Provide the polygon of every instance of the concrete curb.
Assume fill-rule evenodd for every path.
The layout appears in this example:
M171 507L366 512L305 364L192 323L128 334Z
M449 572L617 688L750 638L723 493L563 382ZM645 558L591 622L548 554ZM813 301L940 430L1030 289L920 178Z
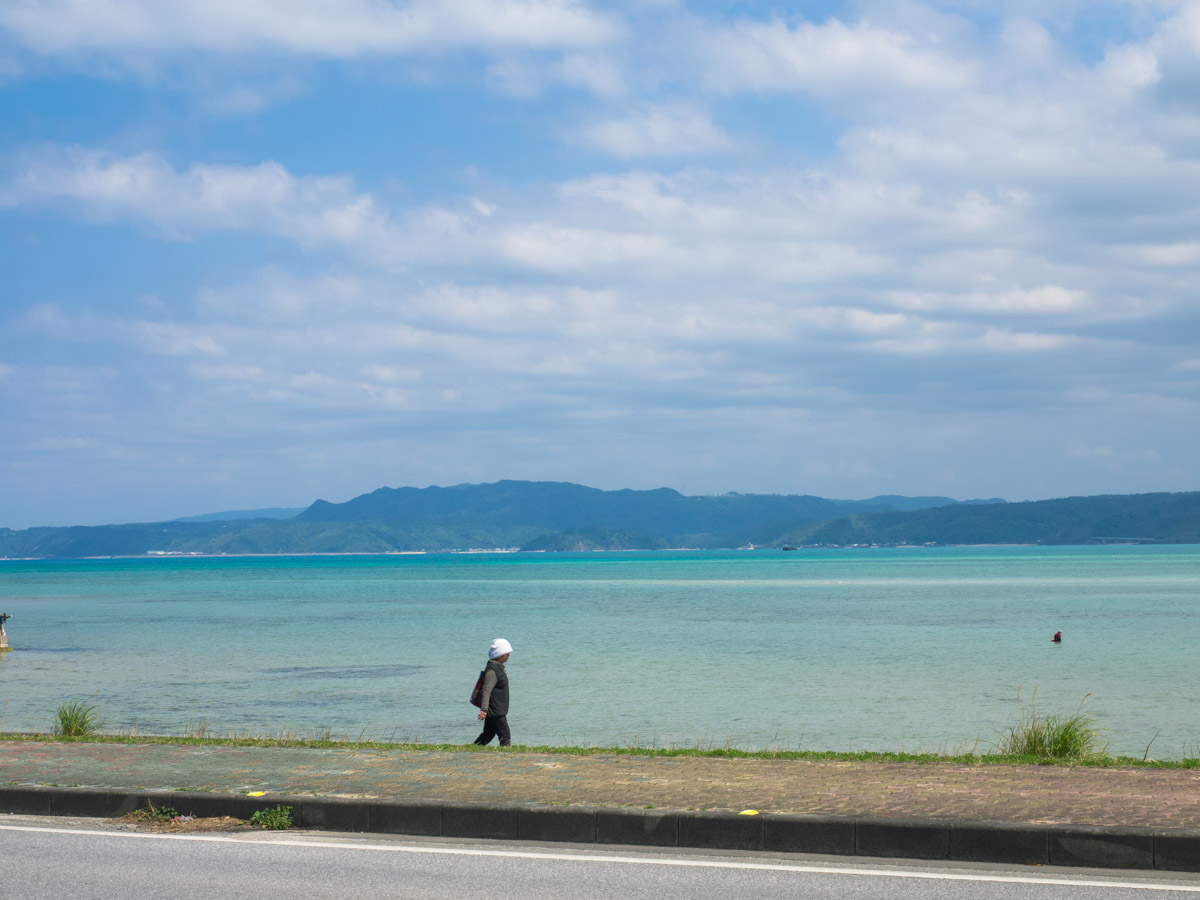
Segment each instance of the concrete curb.
M294 822L300 827L320 830L452 837L780 852L1062 866L1200 872L1200 830L1163 830L1136 828L762 814L748 817L726 812L696 812L474 803L446 803L276 795L261 796L177 791L133 791L33 786L0 786L0 813L88 817L119 817L151 803L202 817L227 815L248 820L256 810L282 805L292 806Z

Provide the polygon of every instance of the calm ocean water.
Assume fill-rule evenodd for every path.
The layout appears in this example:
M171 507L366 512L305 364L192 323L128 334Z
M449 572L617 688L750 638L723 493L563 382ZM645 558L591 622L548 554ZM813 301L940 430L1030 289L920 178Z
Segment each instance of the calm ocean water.
M108 728L175 734L204 722L213 733L307 733L328 728L337 736L468 742L479 729L466 699L493 636L512 641L513 730L516 743L618 744L950 751L990 747L998 729L1019 717L1018 692L1046 712L1073 712L1082 701L1106 729L1112 751L1161 758L1200 755L1200 700L1196 663L1200 637L1200 546L1176 547L980 548L708 553L530 554L29 561L0 561L0 610L14 614L7 627L15 651L0 657L0 730L48 730L58 704L77 697L97 704ZM1065 633L1062 646L1049 642L1056 629Z

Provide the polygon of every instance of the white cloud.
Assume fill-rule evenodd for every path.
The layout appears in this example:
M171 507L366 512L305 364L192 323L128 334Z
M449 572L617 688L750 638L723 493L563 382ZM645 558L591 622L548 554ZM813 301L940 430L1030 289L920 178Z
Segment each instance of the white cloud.
M626 487L632 478L713 489L1000 494L1094 490L1089 472L1134 489L1193 480L1196 410L1195 285L1200 282L1200 118L1195 112L1198 7L1139 9L1162 22L1083 55L1062 38L1086 5L1020 3L1003 23L983 1L859 3L857 20L752 19L751 5L737 5L733 22L691 14L686 4L520 2L183 3L14 1L0 8L0 30L30 72L81 64L107 74L137 64L201 88L207 111L246 116L236 123L128 116L99 138L85 115L73 137L117 148L172 147L159 153L32 144L0 163L0 212L28 236L34 266L55 220L90 222L124 262L153 255L157 239L173 240L167 259L93 293L69 278L23 282L0 381L28 447L52 416L60 450L90 461L126 457L209 482L333 485L347 496L383 483L558 477ZM384 148L356 173L366 151L337 156L341 134L272 155L279 117L254 114L282 97L298 97L285 113L319 117L332 94L302 96L302 81L357 103L353 80L366 74L378 99L399 78L395 114L415 113L409 154ZM421 109L479 89L443 131L422 132ZM229 255L216 233L274 237ZM150 108L168 102L151 77L131 90ZM199 63L221 68L219 76L183 75ZM4 465L39 467L35 456L4 458ZM431 83L437 88L413 108L403 104ZM430 57L454 49L470 50L446 64ZM198 443L230 451L207 460ZM540 144L555 127L563 147Z
M172 356L205 356L216 357L223 356L226 351L213 335L200 333L196 329L174 323L150 322L142 322L139 326L143 342L151 352Z
M1148 245L1137 248L1138 254L1146 261L1155 265L1169 267L1186 266L1195 265L1200 262L1200 242L1188 241L1165 244Z
M480 215L485 217L489 217L495 214L497 208L495 204L489 203L477 197L472 197L469 202L472 208Z
M0 186L0 207L65 205L94 221L124 220L149 224L171 237L194 237L213 230L247 231L287 238L306 248L327 249L373 271L409 271L463 279L568 277L575 287L645 289L646 285L696 285L689 292L707 297L755 293L773 302L813 307L827 295L857 296L883 313L898 308L928 315L981 317L1072 316L1077 323L1160 317L1187 300L1186 286L1158 280L1165 264L1180 278L1200 262L1192 245L1139 245L1139 220L1113 221L1106 236L1077 232L1074 210L1055 211L1055 187L1032 182L984 196L973 185L923 184L921 170L902 180L882 178L860 159L840 173L778 169L754 173L690 169L671 174L642 172L582 178L498 203L468 196L453 206L431 205L395 212L342 176L295 176L275 162L246 167L195 165L179 171L154 154L121 157L96 151L46 149ZM1135 208L1177 174L1176 163L1167 161L1137 176L1147 187L1129 198ZM1123 261L1119 286L1104 275L1104 266L1118 257ZM269 293L283 311L297 296ZM1176 191L1168 202L1186 209L1185 191Z
M347 0L334 4L316 0L209 0L203 3L173 0L14 0L0 7L0 25L39 53L61 55L92 51L121 55L128 52L168 53L183 50L230 53L265 50L293 54L348 58L373 55L425 53L463 47L487 48L588 46L609 41L619 33L619 23L575 0L392 0Z
M547 60L531 54L518 55L508 54L490 64L487 70L487 82L491 88L503 94L522 100L531 100L541 97L548 88L560 84L583 90L596 97L610 99L624 95L629 91L625 75L615 60L600 52L565 53L556 60Z
M1039 23L1025 18L1016 17L1008 19L1004 24L999 39L1001 45L1021 64L1027 66L1039 66L1057 55L1057 46L1044 26Z
M984 354L998 357L1035 352L1046 353L1065 349L1080 343L1079 339L1071 335L1013 331L1008 328L961 323L950 320L922 319L914 318L905 322L907 326L902 333L870 340L867 345L870 349L892 354L948 358Z
M250 385L261 381L266 374L260 366L244 364L197 364L192 365L189 370L199 378L204 380L232 382L241 385Z
M275 270L244 283L200 291L192 313L168 304L126 316L44 309L29 320L45 333L135 348L225 397L367 418L405 412L559 409L623 416L620 395L635 385L662 410L773 403L820 410L836 403L971 406L973 393L1008 411L1063 403L1065 392L1094 380L1125 379L1143 395L1185 402L1195 361L1177 346L1193 301L1200 251L1188 235L1200 232L1200 167L1186 150L1198 132L1194 115L1158 94L1177 74L1183 51L1164 31L1143 42L1114 47L1094 66L1071 61L1043 24L1010 22L1001 40L976 57L944 35L878 23L786 24L774 21L707 28L733 40L705 65L710 80L691 92L678 89L686 63L665 53L661 64L678 68L650 89L608 55L588 50L540 61L517 54L496 63L535 96L554 80L575 84L608 101L609 117L578 129L569 139L646 168L510 184L477 173L419 206L401 208L342 174L299 175L279 164L175 166L159 155L45 147L8 166L0 206L65 209L91 220L143 223L172 238L194 238L219 229L267 234L326 251L333 269L307 278ZM712 120L713 93L802 91L833 102L849 123L828 154L752 167L743 162L745 141ZM662 161L699 156L713 167L677 168Z
M619 116L602 120L586 126L580 132L580 141L583 146L623 159L654 157L672 158L723 155L736 149L737 144L724 130L714 124L705 111L691 104L649 104Z
M1161 78L1158 55L1146 46L1119 46L1113 48L1107 55L1099 74L1108 84L1116 96L1126 99L1132 92L1140 91L1158 82Z
M562 82L584 88L599 97L615 97L626 93L629 87L619 65L613 59L597 54L572 53L565 56L555 67L555 73Z
M302 86L297 79L281 79L262 85L238 84L203 95L202 104L207 111L220 115L252 115L263 111L279 102L293 97L301 92Z
M821 96L873 93L891 95L900 92L961 90L973 83L976 67L966 58L956 58L925 36L862 22L847 24L833 18L823 24L804 21L793 26L777 18L769 22L746 20L727 26L705 26L698 29L693 39L707 88L724 93L771 90L806 91Z
M291 238L307 246L352 242L387 233L389 224L370 196L354 192L350 179L342 177L295 177L274 161L250 167L196 164L181 173L159 156L150 152L124 157L94 150L43 148L0 192L0 207L64 202L78 206L88 216L103 220L132 218L149 222L169 233L184 236L199 230L218 229L249 230Z
M543 68L527 60L508 57L492 63L487 69L487 82L492 89L501 94L521 100L531 100L540 96L547 86L547 75Z
M1043 352L1057 350L1078 342L1078 339L1070 335L1024 332L1017 332L1008 329L989 327L977 341L978 348L1003 352Z
M1021 313L1059 315L1084 311L1089 305L1087 292L1079 290L1072 290L1056 285L1045 285L1029 289L1003 290L986 293L978 292L954 294L909 294L899 293L892 295L893 302L906 309L929 311L936 310L953 310L1004 313Z
M363 367L361 375L376 383L385 385L396 384L412 384L419 383L423 378L423 373L419 368L390 365L372 364Z

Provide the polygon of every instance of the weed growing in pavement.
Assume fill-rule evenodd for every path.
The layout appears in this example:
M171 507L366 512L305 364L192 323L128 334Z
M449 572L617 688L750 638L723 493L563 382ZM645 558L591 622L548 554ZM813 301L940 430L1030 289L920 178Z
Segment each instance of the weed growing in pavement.
M272 830L285 830L292 827L292 807L279 805L271 809L262 809L255 812L251 818L251 824L261 828Z
M136 821L147 823L163 823L172 821L180 815L175 808L168 806L155 806L153 802L148 802L147 808L135 810L130 816Z

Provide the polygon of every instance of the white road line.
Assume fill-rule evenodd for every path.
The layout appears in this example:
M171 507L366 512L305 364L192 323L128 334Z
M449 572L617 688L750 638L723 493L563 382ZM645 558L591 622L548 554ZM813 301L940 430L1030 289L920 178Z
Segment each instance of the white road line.
M849 866L811 865L743 862L720 860L601 855L532 851L439 847L393 844L371 844L278 836L256 833L252 842L289 846L400 853L627 864L765 871L949 881L1052 885L1193 893L1200 894L1200 883L1193 885L1072 878L975 874L948 872L924 872L901 870L880 870ZM205 834L163 834L29 826L0 825L0 830L82 835L102 837L246 844L250 835L228 836Z

